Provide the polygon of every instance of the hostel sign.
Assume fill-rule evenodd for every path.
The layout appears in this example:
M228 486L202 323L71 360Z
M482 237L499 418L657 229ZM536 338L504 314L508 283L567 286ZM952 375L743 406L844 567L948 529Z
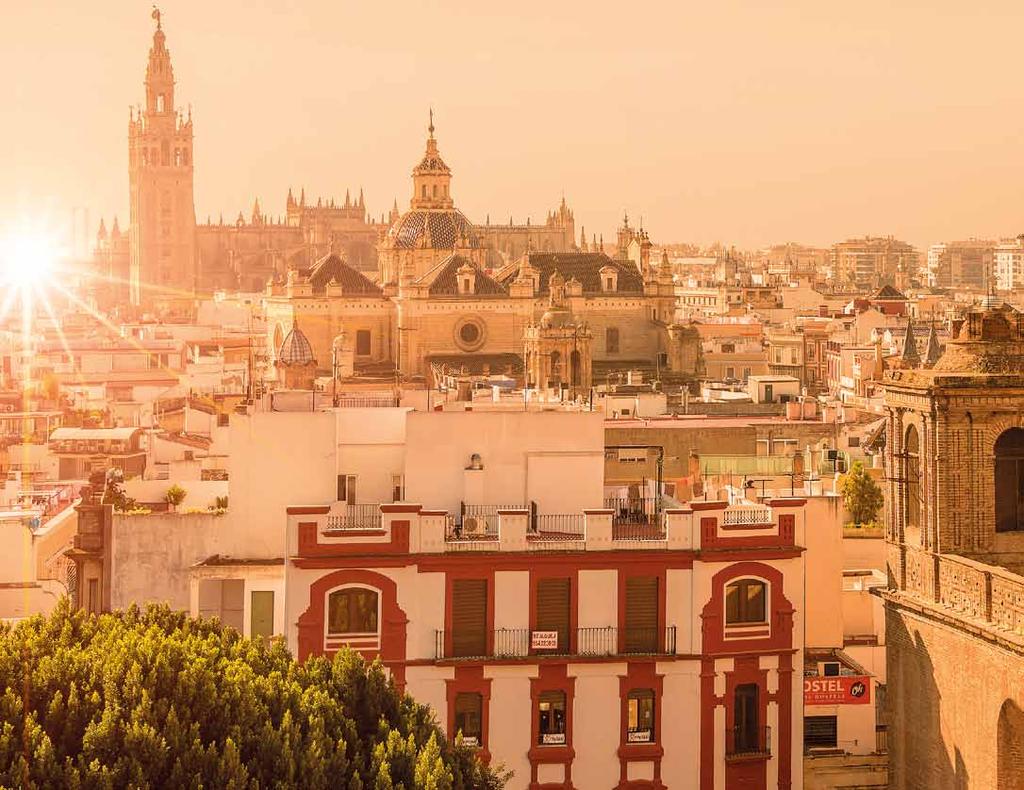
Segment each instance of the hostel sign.
M871 678L867 676L832 676L828 677L817 676L804 678L804 705L866 704L870 703Z

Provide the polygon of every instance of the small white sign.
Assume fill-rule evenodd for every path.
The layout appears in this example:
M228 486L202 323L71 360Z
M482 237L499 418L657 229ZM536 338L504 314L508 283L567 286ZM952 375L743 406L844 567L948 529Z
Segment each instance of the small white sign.
M636 731L629 731L627 734L627 742L631 742L646 743L651 742L651 734L650 730L638 730Z
M546 733L542 735L542 744L547 745L561 745L565 744L565 733Z
M558 637L559 635L557 631L533 631L531 634L531 649L538 650L553 650L558 648Z
M467 746L474 747L479 747L479 741L476 736L467 736L463 735L462 740L463 744Z

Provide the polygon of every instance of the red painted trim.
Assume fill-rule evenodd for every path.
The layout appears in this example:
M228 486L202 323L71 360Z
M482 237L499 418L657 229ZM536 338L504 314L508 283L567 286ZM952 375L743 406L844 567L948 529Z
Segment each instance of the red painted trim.
M286 515L327 515L330 511L330 506L290 506L286 508Z
M806 550L800 547L788 548L781 548L745 549L740 547L738 548L720 549L700 552L700 560L711 563L749 561L771 561L797 558Z
M574 710L575 677L567 676L567 664L564 662L541 665L537 678L531 678L531 743L528 753L531 769L531 779L528 790L546 790L553 788L573 790L571 775L572 763L576 754L572 745ZM562 746L542 746L538 744L539 736L539 698L541 693L547 691L561 691L565 694L566 710L566 744ZM561 763L564 767L564 782L555 784L547 783L541 785L538 780L538 768L540 764Z
M792 690L793 684L793 657L791 653L779 656L778 681L778 689L776 696L778 715L778 739L779 747L778 790L789 790L792 786L792 766L793 734L792 730L793 698Z
M775 527L775 523L768 523L769 524L737 525L731 525L723 524L718 528L722 531L752 531L765 530L774 531ZM761 538L757 538L758 540L762 540Z
M715 679L715 660L706 656L701 663L700 690L700 759L699 784L700 790L714 790L715 782L715 747L716 733L714 723L714 712L719 700L714 691Z
M771 507L786 508L792 508L803 507L807 501L805 498L780 498L778 499L765 500L763 503Z
M483 665L456 666L454 679L446 680L446 689L448 714L447 735L453 742L457 734L455 730L455 706L456 698L459 693L477 693L481 695L481 741L476 753L484 763L489 763L491 756L489 749L489 707L491 692L491 679L483 676Z
M615 511L614 509L584 509L583 512L586 515L614 515Z
M390 525L390 542L369 544L360 541L320 543L322 535L319 522L299 522L298 527L298 554L303 558L326 557L335 557L349 555L409 555L410 543L410 522L406 520L393 520ZM339 537L345 537L345 533L339 533Z
M422 516L441 516L448 515L448 511L444 510L420 510L419 513Z
M377 589L381 595L380 650L359 651L367 661L379 656L383 662L390 670L399 688L404 690L405 676L407 616L397 603L397 583L387 576L367 570L344 569L324 575L309 586L309 605L297 620L298 639L298 657L301 662L311 655L332 655L331 651L324 650L327 592L344 584L361 584Z
M621 710L620 720L620 745L617 752L620 762L620 778L615 790L663 790L665 786L661 778L661 764L664 751L662 744L666 742L662 728L663 688L663 676L656 673L656 663L652 661L632 661L627 664L627 674L620 677L619 689ZM654 694L654 710L655 714L654 729L655 740L648 744L629 743L627 739L628 725L628 696L632 690L651 689ZM628 766L631 761L648 762L654 761L653 781L628 780Z
M418 504L394 503L380 505L380 511L385 514L404 513L413 514L422 512L422 506Z
M342 532L336 533L335 534L340 537L342 536L346 538L357 537L379 537L386 534L386 530L382 529L358 529L360 530L347 529Z
M623 550L606 551L550 552L455 552L441 554L417 555L413 561L422 572L443 572L466 565L474 568L487 567L493 571L530 570L547 566L555 566L566 571L588 569L614 569L657 565L663 568L688 570L693 566L693 551L651 550Z
M529 509L502 509L497 511L497 515L527 516L531 515Z
M688 504L691 510L696 511L726 510L729 502L721 501L693 501Z
M768 670L759 669L759 656L754 655L735 659L733 671L725 673L726 688L724 700L726 719L726 733L730 732L735 725L735 707L734 703L736 687L742 684L755 684L758 688L758 721L760 728L767 724L767 707L770 700L767 688L767 680ZM725 765L725 787L742 787L757 790L766 788L768 755L756 755L737 760L726 758Z
M718 655L728 652L762 652L766 649L788 649L793 647L792 638L794 607L785 597L783 587L784 573L773 566L755 562L741 562L729 566L716 573L711 579L711 598L702 610L702 644L705 655ZM769 585L768 615L771 634L766 637L751 637L725 640L725 587L731 581L746 577L756 577L766 580Z

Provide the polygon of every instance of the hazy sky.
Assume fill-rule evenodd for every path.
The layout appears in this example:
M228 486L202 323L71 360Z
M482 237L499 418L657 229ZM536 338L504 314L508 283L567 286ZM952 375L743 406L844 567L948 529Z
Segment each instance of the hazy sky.
M166 0L161 6L177 79L177 102L194 107L197 216L232 219L258 195L268 212L282 212L288 185L339 198L363 185L371 212L408 204L411 169L422 153L428 107L434 105L441 153L454 171L455 202L473 221L542 219L563 193L588 231L611 237L624 209L643 218L654 241L731 242L744 247L791 239L820 245L851 235L892 233L917 244L958 237L1011 235L1024 231L1024 92L1021 57L1024 2L1008 2L726 2L448 2L353 2L349 0ZM89 206L94 220L117 212L127 224L126 131L129 105L142 102L144 69L153 28L149 3L123 0L0 0L0 217Z

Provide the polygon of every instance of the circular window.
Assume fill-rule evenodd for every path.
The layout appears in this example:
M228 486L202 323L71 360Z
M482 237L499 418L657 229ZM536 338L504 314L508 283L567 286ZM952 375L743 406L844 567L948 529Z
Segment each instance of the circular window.
M486 329L484 325L478 318L473 317L464 319L456 325L454 333L456 344L465 351L473 351L482 346L485 340Z

